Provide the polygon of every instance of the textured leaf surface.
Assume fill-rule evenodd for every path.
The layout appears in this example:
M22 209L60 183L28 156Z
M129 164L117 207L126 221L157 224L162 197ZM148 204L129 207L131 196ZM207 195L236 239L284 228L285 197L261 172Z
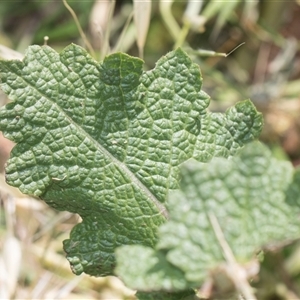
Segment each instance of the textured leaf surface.
M64 249L75 273L79 274L83 271L92 275L110 275L115 264L114 255L115 247L126 244L138 244L153 246L156 241L156 229L167 219L164 204L168 192L177 188L179 177L178 166L191 157L204 162L216 156L227 157L231 156L246 143L259 135L262 125L262 118L249 101L241 102L223 114L213 114L206 111L210 98L201 90L202 80L198 66L194 64L180 48L159 60L154 70L143 72L141 60L121 53L113 54L100 63L96 62L80 47L71 44L60 55L48 46L33 46L29 48L23 61L0 61L1 88L13 101L0 110L0 128L6 136L17 143L6 168L6 176L8 183L19 188L22 192L39 197L58 210L67 210L81 215L83 222L75 227L69 240L64 241Z
M171 193L169 203L170 220L159 228L159 240L155 250L141 246L123 246L116 250L118 264L116 271L128 286L141 290L178 290L190 286L198 287L209 275L209 271L214 269L224 261L224 256L210 218L212 214L216 217L227 242L231 248L238 262L243 263L248 262L260 247L282 240L298 238L300 234L299 214L300 184L300 173L298 169L293 176L293 166L288 162L278 161L272 157L268 149L257 142L247 145L237 156L230 160L218 158L207 164L199 163L193 160L186 163L182 171L181 191ZM162 280L158 260L164 261L169 266ZM175 274L181 271L185 274L180 282L172 280ZM146 254L151 258L147 262L139 258ZM134 277L140 273L138 281Z
M185 290L189 288L189 285L185 278L184 272L170 264L167 260L163 251L156 251L152 248L139 245L131 245L129 246L123 246L116 249L116 253L119 263L116 270L121 277L125 279L125 283L132 288L143 291L158 291L162 290L166 291L179 290ZM137 258L135 262L133 261L134 257ZM129 260L126 259L129 254Z

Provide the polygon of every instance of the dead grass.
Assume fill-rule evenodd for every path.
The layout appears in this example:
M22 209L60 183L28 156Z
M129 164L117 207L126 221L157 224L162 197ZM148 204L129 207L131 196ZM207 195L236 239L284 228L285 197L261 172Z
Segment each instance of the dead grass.
M71 271L62 249L62 241L68 237L71 229L78 221L79 217L67 212L58 212L50 208L42 201L22 195L18 190L7 185L4 180L4 175L0 174L1 219L0 244L1 248L0 263L0 299L135 299L134 292L126 288L117 277L95 278L87 275L75 276Z

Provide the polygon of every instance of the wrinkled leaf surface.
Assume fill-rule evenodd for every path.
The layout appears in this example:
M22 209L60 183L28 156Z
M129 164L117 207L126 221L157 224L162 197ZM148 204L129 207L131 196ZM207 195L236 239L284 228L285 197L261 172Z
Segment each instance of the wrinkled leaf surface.
M79 214L84 221L72 229L70 238L63 243L73 270L77 274L84 272L93 275L110 275L115 265L114 250L119 245L138 244L153 247L156 241L157 228L166 221L167 214L164 205L168 192L179 188L179 165L191 157L204 162L216 156L231 157L246 143L259 135L262 125L262 118L249 100L239 103L224 114L208 113L209 97L201 90L202 80L199 69L181 49L174 50L158 61L154 70L143 72L141 60L121 53L110 55L101 63L96 62L80 47L71 45L59 54L49 47L30 46L23 61L0 61L1 86L12 102L0 110L0 128L8 138L16 142L6 169L7 183L17 187L24 193L39 197L58 210L66 210Z
M299 169L294 172L293 166L288 162L275 160L267 148L256 141L248 145L236 156L229 160L217 158L206 164L190 160L183 166L182 173L181 191L171 192L168 207L170 214L170 220L159 228L159 239L155 249L140 245L119 247L116 252L118 264L116 271L129 287L146 291L164 290L169 291L183 290L189 287L198 287L210 276L210 272L225 263L225 256L212 221L212 214L216 218L227 243L230 247L238 263L243 264L249 262L255 257L255 253L264 246L275 246L279 242L299 238L300 234L299 212L300 188L300 174ZM184 276L175 276L184 272ZM147 254L148 260L142 259Z

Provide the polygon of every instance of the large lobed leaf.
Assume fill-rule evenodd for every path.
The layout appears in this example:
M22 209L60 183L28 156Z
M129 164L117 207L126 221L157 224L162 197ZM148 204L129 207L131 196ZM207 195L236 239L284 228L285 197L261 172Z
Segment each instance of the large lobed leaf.
M168 206L170 214L170 220L159 228L159 239L155 249L139 245L123 246L116 250L118 264L116 271L129 287L144 291L168 291L185 290L192 287L199 287L215 269L225 263L224 250L218 237L211 216L215 217L220 226L221 230L237 261L241 264L250 262L257 250L264 246L274 246L278 242L299 238L300 230L299 218L300 184L300 168L294 172L293 167L289 162L279 161L273 158L269 150L258 142L248 144L237 156L229 160L218 158L207 164L199 163L192 160L186 163L182 169L182 177L181 190L171 193Z
M101 63L96 62L81 47L72 44L59 54L47 46L30 46L23 61L0 61L1 87L12 101L0 110L0 128L8 138L16 142L6 169L7 183L17 187L24 193L39 197L58 210L67 210L81 215L83 221L72 230L70 239L63 243L73 270L77 274L84 272L94 275L110 275L115 264L114 249L120 245L137 244L153 247L156 241L157 227L165 222L167 215L164 205L168 192L178 188L179 175L178 166L190 158L205 162L216 156L231 157L245 144L258 136L262 126L262 118L250 101L243 101L223 114L207 112L209 97L201 90L202 80L199 69L181 49L174 50L158 61L155 69L143 73L141 60L121 53L110 55Z

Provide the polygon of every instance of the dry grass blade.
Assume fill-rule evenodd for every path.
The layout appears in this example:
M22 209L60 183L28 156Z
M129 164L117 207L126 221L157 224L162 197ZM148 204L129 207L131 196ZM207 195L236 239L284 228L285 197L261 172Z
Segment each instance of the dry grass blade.
M6 270L5 266L4 261L1 255L0 256L0 299L9 299L10 296L9 295L7 280L8 279Z
M146 38L147 35L150 22L151 10L151 1L144 1L134 0L134 20L136 28L137 36L137 43L139 51L139 54L140 58L143 58L143 55Z
M14 59L22 60L24 55L19 52L11 49L3 45L0 45L0 57L7 60Z
M171 7L173 3L173 0L168 1L162 0L160 0L159 5L160 13L174 41L176 42L180 33L180 29L181 30L178 24L172 14Z
M17 284L18 282L20 271L21 266L22 254L21 246L19 240L15 237L11 235L9 237L8 235L4 241L4 243L2 255L3 259L3 263L6 273L6 284L8 293L10 297L12 297L16 289Z
M202 0L197 1L189 0L185 11L184 14L184 18L188 19L190 22L195 24L196 26L199 16L200 18L199 14L201 10L203 5L204 5L204 1Z
M68 10L72 16L80 34L87 48L90 52L93 57L95 57L95 52L92 46L88 40L85 34L82 29L78 19L75 13L71 7L69 5L66 0L62 0L64 5Z
M212 35L213 36L211 37L215 39L218 34L219 34L221 29L234 11L237 6L241 1L239 0L234 0L230 1L210 1L206 7L204 9L202 15L208 20L216 16L216 20Z
M209 214L209 218L217 239L223 251L223 253L228 265L228 274L230 278L234 284L236 289L241 292L246 300L257 300L253 293L252 288L248 283L246 271L237 263L232 251L226 240L221 228L215 215L213 214Z
M186 9L183 16L183 26L174 48L181 47L185 42L189 32L191 29L197 32L202 32L205 30L204 27L206 20L203 16L199 15L200 12L204 3L202 0L196 1L189 0L187 4Z
M50 291L48 293L48 298L57 299L66 299L71 293L80 283L83 280L84 276L82 275L74 278L70 281L59 288L54 288Z
M107 1L100 1L96 0L94 4L90 13L89 22L90 30L91 32L93 45L98 49L99 48L100 50L102 46L104 41L104 34L107 30L108 18L110 10L111 3Z
M109 54L111 50L110 49L110 36L112 33L112 25L113 17L115 6L115 0L107 1L102 1L96 0L90 14L90 26L93 37L94 43L93 43L96 47L100 49L101 54L100 56L100 60L103 60L105 56Z
M110 46L109 44L111 28L113 18L113 14L115 7L115 0L111 0L110 4L110 8L107 21L108 20L106 29L104 33L103 41L101 49L101 53L100 60L103 60L105 56L109 54L110 50Z
M3 282L9 297L12 297L15 291L19 277L21 265L22 256L22 252L20 243L18 239L14 235L15 213L15 202L12 196L8 195L3 203L5 210L5 216L7 232L3 242L2 253L2 264L3 262L2 270L6 275Z
M124 49L128 50L131 46L132 45L130 36L133 36L130 31L132 30L133 26L131 23L131 21L133 17L133 11L128 17L121 33L115 46L113 50L113 52L122 51L124 52L123 48ZM132 25L131 27L130 24Z
M2 227L0 231L0 245L2 249L0 256L0 299L106 299L135 299L134 292L129 290L116 278L94 278L83 274L80 278L71 273L69 264L61 250L62 240L68 238L70 229L79 221L77 217L65 212L57 212L48 207L42 202L19 193L17 189L11 188L4 183L4 175L0 173L0 196L4 209L1 215L5 221L1 220Z

